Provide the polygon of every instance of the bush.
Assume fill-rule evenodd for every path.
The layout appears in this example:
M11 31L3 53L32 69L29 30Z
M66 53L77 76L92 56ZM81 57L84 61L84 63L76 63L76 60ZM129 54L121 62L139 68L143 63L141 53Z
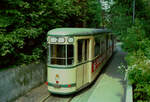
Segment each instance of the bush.
M134 95L134 101L137 102L149 102L150 96L150 59L147 58L142 51L137 51L136 53L132 53L128 54L128 57L127 55L126 59L128 63L128 70L127 70L129 82L133 85L134 91L133 89Z
M137 19L136 19L135 23L136 24L131 27L132 28L127 28L127 32L125 36L125 33L123 37L122 38L122 39L124 43L124 49L126 49L126 51L131 52L132 52L136 51L140 49L143 50L143 48L147 47L146 44L147 44L146 41L148 41L146 37L146 34L143 28L143 26L142 22Z
M135 102L149 102L150 100L150 51L150 41L144 29L143 30L144 24L143 26L142 22L137 19L135 23L132 27L127 29L127 33L123 38L124 43L123 47L128 53L127 57L126 55L126 60L128 64L128 66L127 70L126 70L129 81L133 86L134 97L133 97Z

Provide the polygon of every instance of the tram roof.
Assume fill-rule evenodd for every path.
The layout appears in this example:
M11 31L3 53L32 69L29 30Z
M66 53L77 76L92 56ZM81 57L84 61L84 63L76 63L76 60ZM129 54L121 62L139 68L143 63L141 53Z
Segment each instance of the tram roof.
M112 32L110 30L106 29L101 29L87 28L55 28L57 29L53 29L49 31L48 32L48 36L81 36L90 35L94 35L102 33L107 33Z

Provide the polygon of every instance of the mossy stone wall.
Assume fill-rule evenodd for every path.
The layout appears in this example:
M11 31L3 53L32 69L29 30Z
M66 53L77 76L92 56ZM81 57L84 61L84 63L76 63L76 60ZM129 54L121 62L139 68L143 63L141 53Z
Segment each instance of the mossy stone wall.
M37 64L33 63L25 66L20 66L15 68L11 68L3 70L0 70L0 102L9 102L13 100L22 95L33 88L36 87L46 81L47 72L46 68L46 64L42 63Z

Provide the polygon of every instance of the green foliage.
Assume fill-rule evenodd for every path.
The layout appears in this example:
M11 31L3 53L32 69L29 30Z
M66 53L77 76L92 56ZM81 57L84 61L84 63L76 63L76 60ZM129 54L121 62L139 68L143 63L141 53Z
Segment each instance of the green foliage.
M126 60L128 63L128 78L133 86L134 86L134 101L139 102L148 102L150 98L150 63L150 55L149 51L150 47L150 41L145 30L144 31L144 26L142 22L138 20L136 20L135 25L134 25L130 28L127 29L127 34L123 36L123 38L124 46L123 46L126 51L128 51L128 57L127 55Z
M150 64L150 60L145 56L144 57L144 53L141 51L136 51L138 52L128 54L128 57L127 55L126 59L128 63L128 69L127 74L128 72L128 78L130 82L134 87L134 101L139 102L137 101L141 100L141 102L146 102L144 101L148 102L148 101L150 98L150 73L149 75L150 71L150 67L149 69Z
M109 21L110 21L107 26L111 28L112 29L114 33L119 35L121 39L119 40L122 40L122 36L123 38L126 34L127 33L127 29L131 27L133 24L134 26L132 19L133 21L133 0L114 0L115 3L110 9L109 15L111 16ZM143 27L146 32L150 33L149 27L150 23L149 17L150 17L149 9L150 10L149 6L150 2L149 0L134 0L136 1L135 10L135 18L142 22L143 23Z
M96 0L89 0L85 1L81 0L48 0L15 0L1 0L0 3L0 61L0 68L9 66L10 65L14 65L25 63L33 63L31 62L41 59L43 55L44 56L46 57L46 34L48 30L59 27L90 27L94 28L95 27L99 27L100 23L100 13L101 11L99 2ZM92 18L93 20L90 19Z
M132 25L132 16L127 14L129 13L127 12L131 11L125 6L127 5L122 5L117 3L113 5L112 6L109 13L108 14L110 15L109 22L107 24L108 27L111 28L114 33L115 34L119 35L121 37L127 33L127 28L131 27Z
M110 15L112 19L109 20L112 22L108 23L108 26L113 29L114 33L118 34L120 38L119 41L120 39L123 43L123 47L128 53L128 57L127 55L126 60L128 63L128 68L124 70L127 72L128 78L131 84L133 85L134 99L135 102L149 102L150 100L150 54L150 28L149 30L150 22L150 18L149 20L150 14L150 6L149 8L150 1L148 0L135 0L135 20L134 24L132 20L133 12L133 0L114 0L115 2L115 4L111 7L110 14Z
M87 13L85 17L84 18L86 21L88 25L87 27L89 27L94 28L92 27L98 28L102 25L100 25L101 21L101 7L99 2L96 1L98 0L88 0L88 5L87 6L91 8L86 9L86 13ZM92 20L91 18L92 16Z
M146 44L146 41L149 41L145 38L146 36L145 30L141 27L143 27L142 23L138 20L136 20L135 22L135 26L134 24L131 28L127 28L127 32L125 36L124 34L122 37L122 39L124 43L124 48L129 52L131 52L136 51L140 49L144 50L146 46L147 42Z

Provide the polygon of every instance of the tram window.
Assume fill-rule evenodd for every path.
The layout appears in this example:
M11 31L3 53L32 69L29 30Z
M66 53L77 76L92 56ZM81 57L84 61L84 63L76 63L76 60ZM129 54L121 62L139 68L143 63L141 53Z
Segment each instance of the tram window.
M80 63L88 60L89 58L89 39L80 39L82 40L78 40L78 63Z
M74 52L73 45L63 45L51 44L50 47L51 48L50 51L50 56L51 62L49 63L56 65L67 65L65 64L69 65L72 65L73 63L73 52L74 54L73 50ZM66 57L66 52L67 52L67 56ZM67 48L67 51L66 50Z
M51 60L51 64L60 65L65 65L66 63L65 64L66 60L67 59L62 59L52 58Z
M51 54L50 52L51 57L50 55L51 59L51 64L64 65L66 64L66 60L65 56L66 58L65 51L65 45L57 45L53 44L49 46L51 46L51 52L50 50Z
M73 45L67 45L67 63L68 65L72 65L73 63L73 56L74 52Z
M89 39L86 39L85 42L85 54L84 52L85 56L84 54L85 57L85 61L89 59Z
M78 40L78 63L82 62L82 55L83 57L82 52L83 48L82 50L83 43L83 40Z
M102 41L101 42L101 54L104 54L105 50L105 44L104 40Z
M65 45L60 45L52 44L51 47L51 55L50 53L51 57L65 58L66 57L65 54Z
M99 55L100 55L100 40L99 39L95 39L95 57Z

